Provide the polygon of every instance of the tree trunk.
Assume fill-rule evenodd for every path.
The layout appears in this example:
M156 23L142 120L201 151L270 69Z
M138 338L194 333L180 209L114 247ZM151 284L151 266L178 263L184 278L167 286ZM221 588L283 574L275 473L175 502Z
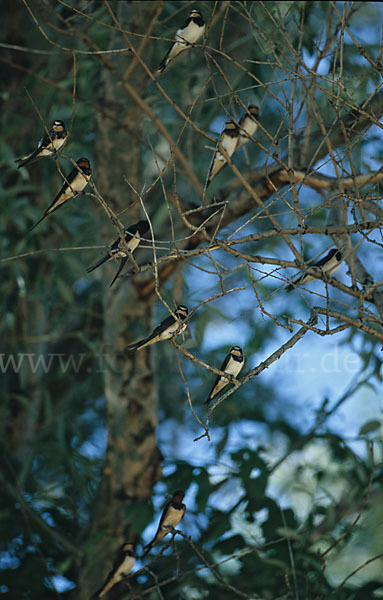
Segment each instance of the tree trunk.
M127 344L132 342L132 332L138 319L150 330L152 323L153 302L143 303L138 301L134 286L127 279L117 281L110 290L109 284L117 266L113 263L100 273L104 283L104 345L101 351L104 377L108 437L106 458L89 537L94 556L86 556L80 574L80 599L88 598L101 584L111 565L118 546L126 539L137 541L139 534L125 512L129 505L146 502L151 496L153 486L161 476L161 455L156 445L155 433L157 422L156 390L151 362L151 349L146 349L132 357L122 355ZM94 177L98 190L111 207L119 213L136 200L124 177L138 190L141 184L140 146L136 139L140 136L142 111L125 93L113 73L102 68L102 95L101 104L114 107L117 118L134 131L134 135L129 135L110 121L99 115L97 119L97 138ZM158 2L115 2L110 5L120 24L130 31L144 32L151 23ZM148 85L140 70L135 69L128 80L141 96ZM143 217L139 203L121 216L124 226L129 226ZM103 211L100 220L100 229L106 242L110 242L116 237L115 232ZM128 53L113 58L113 64L123 75L132 60ZM110 48L121 47L124 43L122 35L114 30L111 34ZM133 45L139 45L133 37Z

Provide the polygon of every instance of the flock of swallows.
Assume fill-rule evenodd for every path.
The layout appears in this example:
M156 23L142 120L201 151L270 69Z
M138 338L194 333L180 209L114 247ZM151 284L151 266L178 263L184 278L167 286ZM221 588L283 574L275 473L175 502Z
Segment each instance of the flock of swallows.
M252 138L257 129L258 107L250 105L238 123L232 120L226 122L225 127L218 140L207 177L206 188L228 162L221 150L230 157L242 146ZM149 229L148 220L142 220L124 230L124 236L117 239L111 246L107 254L88 270L89 273L109 260L121 259L120 265L111 285L116 281L129 256L139 245L143 237ZM202 15L198 10L192 10L189 17L175 35L175 40L157 70L160 74L178 56L198 41L204 33L205 25ZM65 180L64 184L53 201L39 221L31 228L34 229L39 223L69 200L84 190L92 175L90 163L87 158L80 158ZM133 352L159 341L168 340L182 333L187 327L188 308L181 304L175 311L161 322L149 336L129 346L128 351ZM34 151L27 156L16 161L19 168L32 163L41 158L56 154L67 141L68 135L63 121L55 119L50 130L40 141ZM185 494L179 489L165 505L156 534L146 546L144 556L168 533L174 530L185 514L186 508L182 501ZM134 545L129 542L124 542L119 551L115 562L102 587L94 594L93 599L101 598L117 583L130 573L135 563ZM329 275L336 271L343 259L340 250L332 249L326 256L311 266L309 271L296 278L285 290L290 291L298 285L302 285L311 281L318 275L325 273ZM244 364L242 349L238 346L233 346L220 367L220 371L235 377L239 374ZM229 380L223 376L218 375L205 404L207 404L229 384Z

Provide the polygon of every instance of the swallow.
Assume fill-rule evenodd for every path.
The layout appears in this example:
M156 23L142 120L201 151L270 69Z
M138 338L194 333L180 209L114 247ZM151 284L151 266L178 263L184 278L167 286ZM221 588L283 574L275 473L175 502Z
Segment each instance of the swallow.
M201 13L197 10L192 10L185 22L177 32L175 37L175 41L169 49L157 70L161 74L169 64L172 61L183 52L188 49L191 45L197 42L203 34L205 29L205 24Z
M92 172L88 158L80 158L77 162L77 167L74 167L67 177L64 184L52 203L38 222L33 225L32 230L49 215L70 199L77 195L85 188L91 177Z
M240 132L239 137L237 143L236 150L248 142L254 135L258 128L258 121L259 111L258 107L254 105L250 105L239 121L239 126Z
M177 318L176 320L171 314L159 324L148 337L127 347L127 352L133 352L159 341L167 340L180 334L186 329L187 323L184 322L188 315L188 308L183 305L179 305L174 312Z
M45 134L38 144L34 151L28 155L15 161L18 165L18 169L37 160L46 156L53 155L62 147L67 140L68 136L64 122L60 120L54 120L48 134Z
M242 350L239 346L233 346L221 365L220 370L236 377L240 372L243 367L244 363L244 359L243 355ZM230 383L229 380L222 376L218 375L216 379L212 389L205 403L207 406L213 398L217 395Z
M91 600L95 600L101 598L107 594L112 587L126 577L131 571L135 563L136 558L132 544L128 542L124 542L120 548L113 566L106 579L102 587L92 596Z
M144 548L145 551L143 556L149 553L153 546L176 527L180 522L184 516L186 511L186 506L182 501L185 495L185 494L182 490L178 490L173 493L173 497L165 504L157 531L154 537Z
M285 291L290 292L297 286L305 284L315 279L319 275L324 274L331 275L339 268L342 260L342 253L335 248L334 248L329 251L327 255L309 267L310 273L304 273L287 286ZM317 275L314 273L317 272Z
M208 187L213 179L222 169L227 163L226 159L220 151L220 145L230 158L233 155L236 149L239 140L240 130L234 121L230 120L225 123L225 128L221 134L217 144L217 147L214 153L209 172L206 187Z
M122 259L116 274L111 283L110 287L114 284L125 264L128 259L129 253L133 254L134 250L139 246L142 237L149 230L149 224L147 220L143 220L124 230L124 236L125 244L124 246L122 237L119 237L111 246L107 254L94 265L87 269L88 274L106 262L116 259Z

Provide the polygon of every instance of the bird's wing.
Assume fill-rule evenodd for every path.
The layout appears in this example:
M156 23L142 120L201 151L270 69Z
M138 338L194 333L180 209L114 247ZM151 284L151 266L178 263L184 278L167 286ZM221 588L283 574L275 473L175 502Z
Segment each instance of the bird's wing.
M172 503L172 500L169 500L165 505L161 516L158 528L156 535L157 535L163 524L166 517L168 511Z
M295 279L294 279L292 283L286 286L286 291L289 292L296 288L296 287L309 282L313 280L314 279L313 275L311 275L307 273L304 273Z
M40 147L37 147L34 151L25 157L20 159L18 159L14 162L19 163L17 168L20 168L26 165L34 162L40 158L38 155L40 151Z
M211 390L207 400L206 399L205 404L209 404L213 397L224 387L230 382L222 377L223 376L218 375L215 380L214 384ZM221 371L225 371L226 368L230 359L230 354L225 357L225 359L220 368ZM224 384L224 385L214 393L217 386L220 383L221 379Z
M114 256L108 253L104 256L94 265L88 268L87 271L89 273L91 272L106 262L112 259L113 257Z
M118 238L111 246L109 252L104 256L94 265L88 268L87 271L88 273L91 272L106 262L113 259L114 258L114 254L119 248L120 238Z
M50 155L51 151L49 147L57 136L52 129L49 134L46 134L41 138L36 147L30 154L21 159L18 159L14 162L18 163L18 169L26 165L26 164L30 164L36 161L40 158L45 155L42 151L47 150L46 155Z
M120 264L116 273L110 285L111 288L113 284L114 284L127 261L127 257L125 257L121 259Z
M161 531L161 527L163 523L166 516L168 510L171 504L172 500L169 500L165 505L160 520L157 530L154 536L150 542L144 546L144 549L147 549L145 554L147 554L150 550L157 540L157 538Z
M140 341L128 346L127 349L129 351L134 351L145 346L151 344L149 343L154 343L155 338L156 338L171 325L174 324L174 318L170 315L160 323L153 331L149 336Z
M65 182L57 195L51 204L46 210L44 214L40 220L36 223L33 226L30 230L31 231L44 219L50 214L52 213L63 204L73 196L70 186ZM77 169L73 169L67 178L68 183L71 184L77 172ZM67 195L69 190L69 196Z
M330 259L327 253L327 255L323 257L315 263L313 264L311 268L315 267L320 268L321 268L326 265L326 263L330 262L333 257L334 256L330 256Z
M175 321L173 316L171 315L170 315L164 319L153 331L153 332L149 338L158 336L159 335L165 331L169 326L173 325Z
M227 163L226 160L220 151L217 143L217 147L214 153L211 163L209 171L208 176L206 187L208 187L213 179ZM220 139L219 141L218 143L220 143Z
M121 243L121 239L120 237L116 239L110 247L110 251L112 252L119 249L120 241Z
M168 61L168 58L176 42L174 42L171 46L158 67L157 70L158 71L162 73L165 69L170 61Z

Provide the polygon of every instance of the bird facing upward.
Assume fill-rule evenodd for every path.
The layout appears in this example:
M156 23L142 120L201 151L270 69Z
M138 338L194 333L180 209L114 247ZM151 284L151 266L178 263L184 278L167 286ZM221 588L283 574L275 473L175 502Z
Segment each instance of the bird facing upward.
M229 157L233 155L237 147L240 131L238 127L234 121L230 120L227 121L224 129L219 138L216 149L214 153L210 167L206 185L207 188L215 176L225 167L228 162L220 150L220 145Z
M251 140L258 128L258 121L259 111L258 107L254 105L249 105L247 110L242 116L239 122L239 126L240 132L237 144L236 150Z
M173 493L173 497L165 504L157 531L152 540L144 547L145 551L144 556L150 551L153 546L161 540L177 526L184 516L186 511L186 505L182 503L185 494L182 490L178 490Z
M243 367L244 363L244 359L243 355L242 350L239 346L233 346L221 365L220 370L236 377L240 372ZM222 376L218 375L213 386L211 391L205 403L208 405L214 397L218 395L225 387L229 385L230 381Z

